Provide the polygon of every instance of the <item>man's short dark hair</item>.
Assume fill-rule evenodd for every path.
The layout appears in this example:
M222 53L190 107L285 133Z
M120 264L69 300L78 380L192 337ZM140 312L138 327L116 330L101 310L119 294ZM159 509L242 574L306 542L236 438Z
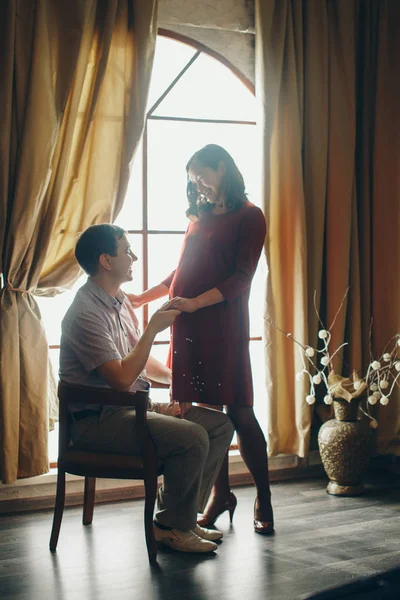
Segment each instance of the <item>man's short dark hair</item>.
M89 276L93 276L97 273L100 255L104 253L113 256L117 256L117 243L123 236L127 232L119 226L108 224L92 225L81 234L76 245L75 252L75 257L79 264Z

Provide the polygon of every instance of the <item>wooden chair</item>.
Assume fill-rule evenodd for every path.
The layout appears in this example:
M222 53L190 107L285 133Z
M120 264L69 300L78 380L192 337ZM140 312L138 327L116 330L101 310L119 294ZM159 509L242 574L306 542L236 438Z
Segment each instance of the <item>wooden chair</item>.
M83 525L92 524L94 506L96 477L119 479L140 479L144 481L145 493L144 525L147 550L150 563L156 563L157 547L153 530L153 515L157 490L157 479L162 470L158 465L156 451L147 426L147 413L148 393L142 391L134 393L73 385L60 381L58 387L59 409L59 447L57 489L52 529L50 541L50 551L56 550L62 519L65 500L65 473L85 476L83 516ZM69 403L86 405L91 404L117 406L130 406L135 408L136 414L133 433L139 438L142 452L140 456L96 453L75 449L70 441L68 428L70 419L67 409Z

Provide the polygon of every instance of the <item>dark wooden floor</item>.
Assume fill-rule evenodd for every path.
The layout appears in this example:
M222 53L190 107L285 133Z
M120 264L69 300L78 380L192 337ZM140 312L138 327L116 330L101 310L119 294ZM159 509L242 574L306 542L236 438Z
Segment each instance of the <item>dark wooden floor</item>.
M224 533L224 539L215 555L203 556L178 553L165 548L159 551L158 568L149 568L145 549L142 518L143 502L138 501L96 506L93 526L82 526L80 509L72 508L65 510L57 553L51 555L48 546L52 515L49 511L0 517L0 599L54 600L107 600L121 599L152 600L183 599L188 600L290 600L304 598L313 593L383 571L400 565L400 481L398 476L381 475L369 484L365 495L357 498L337 498L325 494L326 480L316 479L272 484L276 521L276 534L264 537L256 534L251 529L254 492L252 487L235 488L238 504L233 526L229 526L227 513L219 519L218 526Z

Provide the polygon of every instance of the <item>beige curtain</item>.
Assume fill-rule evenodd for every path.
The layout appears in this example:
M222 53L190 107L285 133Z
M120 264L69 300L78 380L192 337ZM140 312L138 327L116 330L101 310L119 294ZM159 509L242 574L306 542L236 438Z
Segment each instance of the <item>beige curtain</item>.
M332 345L335 349L343 341L349 342L342 360L334 367L344 373L364 369L369 360L369 328L373 316L372 343L374 353L379 354L392 335L400 332L400 164L400 80L399 75L400 39L395 29L400 17L400 3L395 0L324 0L305 2L294 0L256 0L256 92L262 106L263 126L265 212L268 224L266 252L269 269L267 285L267 317L302 342L317 346L318 319L313 304L314 290L316 294L316 306L326 326L330 327L348 285L350 291L332 331ZM312 409L305 403L306 383L296 382L295 374L302 369L301 357L292 341L283 336L266 322L265 339L268 397L268 437L270 454L286 453L304 456L308 451ZM393 396L389 406L379 410L378 451L400 453L399 394Z
M47 445L48 409L46 397L48 384L48 359L47 342L33 293L52 294L61 286L70 285L78 274L73 255L73 248L79 231L94 223L112 221L121 207L129 175L129 167L142 130L157 29L156 24L157 0L29 0L8 0L0 4L0 65L2 132L0 143L0 240L3 282L0 311L0 468L2 481L9 484L17 478L37 475L48 471Z

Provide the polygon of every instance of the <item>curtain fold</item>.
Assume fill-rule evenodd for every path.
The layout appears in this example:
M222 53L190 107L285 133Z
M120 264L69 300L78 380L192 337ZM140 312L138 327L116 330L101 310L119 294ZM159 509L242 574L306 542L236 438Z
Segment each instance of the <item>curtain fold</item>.
M376 91L373 100L375 109L373 119L373 145L371 149L371 165L370 192L373 197L371 243L373 250L371 260L372 278L373 284L372 288L373 340L376 349L382 349L392 334L400 332L400 89L400 38L397 25L400 21L400 4L394 0L387 0L379 4L379 20L377 29L376 80ZM379 452L400 455L400 393L397 389L397 403L393 398L387 406L381 409L379 415L381 427L377 428L377 447Z
M309 388L306 379L296 382L295 375L303 366L296 345L267 323L269 319L301 342L317 346L318 319L314 303L326 327L331 325L347 288L349 292L332 331L332 349L345 341L349 344L334 366L336 370L348 374L354 369L363 373L369 361L369 330L372 316L372 349L379 356L388 340L400 330L399 291L400 287L399 250L400 216L399 163L400 157L399 112L399 69L400 43L394 25L400 17L400 4L394 0L321 0L317 2L299 2L295 0L256 0L256 93L261 104L263 137L265 210L268 226L266 252L269 269L267 284L265 340L269 453L273 455L283 453L303 456L308 452L312 410L304 401ZM400 434L399 395L394 394L388 407L380 408L377 439L379 451L399 451Z
M8 0L1 4L0 65L2 132L0 143L0 239L3 286L0 299L0 470L3 483L11 483L17 478L37 475L48 471L47 445L49 413L47 401L48 379L48 348L39 310L33 294L54 294L60 286L71 285L79 273L72 253L78 233L93 223L112 222L122 206L131 162L142 131L157 30L157 0L79 0L75 2L43 0Z

